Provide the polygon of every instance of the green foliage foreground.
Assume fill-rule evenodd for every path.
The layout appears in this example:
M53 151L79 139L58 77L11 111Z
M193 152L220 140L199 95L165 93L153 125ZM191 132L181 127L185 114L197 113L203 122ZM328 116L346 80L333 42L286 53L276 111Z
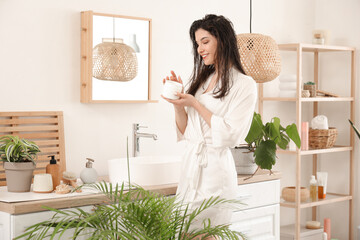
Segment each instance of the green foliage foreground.
M129 191L125 190L123 185L119 188L117 184L113 189L113 185L103 182L99 183L87 185L98 190L107 196L108 201L106 204L94 206L94 211L90 212L86 212L79 208L75 208L75 210L59 210L51 208L46 208L55 212L51 219L33 225L27 228L24 234L15 238L18 239L24 237L28 239L43 239L48 236L51 239L65 239L64 231L72 229L72 237L69 239L76 239L82 235L89 239L140 240L168 240L177 239L182 240L201 239L205 239L210 236L218 237L216 239L244 239L244 236L239 232L230 230L227 225L211 226L209 219L203 222L203 229L190 230L190 226L194 223L195 218L201 213L211 207L218 207L233 208L240 204L237 200L225 200L218 197L213 197L203 202L202 205L194 210L190 210L189 205L185 205L180 203L176 196L167 197L156 193L145 190L137 186Z

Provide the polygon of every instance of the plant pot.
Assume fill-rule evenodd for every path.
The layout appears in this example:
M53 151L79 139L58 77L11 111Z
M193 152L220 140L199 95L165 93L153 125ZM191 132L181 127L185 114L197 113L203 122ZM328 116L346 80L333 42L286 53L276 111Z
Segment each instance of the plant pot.
M4 167L6 176L7 188L8 192L28 192L30 191L33 173L35 166L32 162L4 162Z
M310 94L310 97L316 97L316 85L304 84L303 89L305 90L309 90Z
M253 157L253 152L248 152L250 151L246 148L231 148L231 150L234 160L236 168L237 173L240 174L252 174L256 171L257 167Z

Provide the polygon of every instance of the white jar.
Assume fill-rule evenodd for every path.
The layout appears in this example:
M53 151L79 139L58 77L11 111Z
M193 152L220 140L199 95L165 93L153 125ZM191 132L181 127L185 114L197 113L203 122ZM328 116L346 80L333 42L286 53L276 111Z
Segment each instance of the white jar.
M51 174L36 174L35 176L34 174L33 191L33 192L40 193L49 193L53 191L53 187L52 176Z
M164 85L162 95L166 98L174 100L179 99L179 96L176 95L177 92L181 92L183 87L181 83L175 81L167 80Z

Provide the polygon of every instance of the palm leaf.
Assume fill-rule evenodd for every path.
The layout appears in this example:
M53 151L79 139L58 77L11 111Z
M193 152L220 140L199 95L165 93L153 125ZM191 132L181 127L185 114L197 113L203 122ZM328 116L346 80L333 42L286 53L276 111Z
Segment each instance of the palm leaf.
M359 131L350 119L347 120L349 121L351 125L358 137L360 140L360 132Z
M89 185L85 187L91 187L102 191L109 199L108 205L99 205L94 207L94 212L88 213L78 208L74 210L59 210L47 208L55 213L53 217L47 221L35 224L27 229L25 233L16 239L24 237L28 239L42 239L46 237L53 239L61 238L66 230L71 229L74 231L73 240L80 236L86 236L87 239L112 239L116 240L120 239L133 240L142 239L146 240L161 239L192 239L203 234L206 236L216 236L222 239L238 239L243 238L241 234L235 231L230 230L227 225L212 226L209 221L204 221L204 228L189 231L191 225L198 215L207 209L214 207L233 207L240 203L235 200L225 200L218 197L213 197L205 201L197 208L192 211L189 210L189 205L180 203L182 202L174 196L166 197L153 192L147 191L137 186L132 186L131 191L126 191L123 184L120 189L116 185L113 191L111 184L103 182Z

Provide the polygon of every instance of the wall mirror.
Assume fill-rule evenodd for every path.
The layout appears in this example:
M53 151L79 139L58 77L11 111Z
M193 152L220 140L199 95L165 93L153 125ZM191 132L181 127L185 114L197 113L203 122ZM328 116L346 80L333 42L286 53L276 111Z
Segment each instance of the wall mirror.
M92 11L83 11L81 15L81 102L85 103L128 102L158 102L151 100L150 93L151 42L151 19L100 13L96 13Z

